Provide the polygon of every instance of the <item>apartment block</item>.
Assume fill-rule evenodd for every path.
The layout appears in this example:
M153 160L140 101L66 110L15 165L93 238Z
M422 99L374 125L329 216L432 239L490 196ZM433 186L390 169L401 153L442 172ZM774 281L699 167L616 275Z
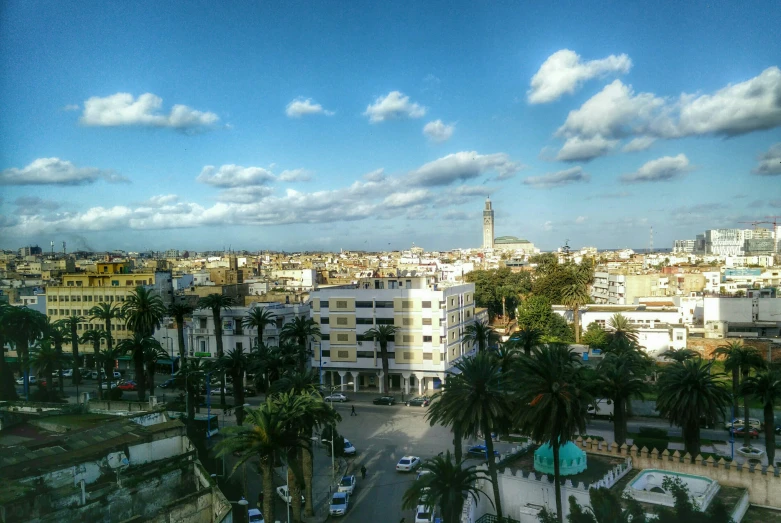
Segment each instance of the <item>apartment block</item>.
M616 270L603 271L595 271L591 294L593 301L598 304L630 305L634 304L637 298L659 296L684 296L694 292L702 292L706 285L706 276L702 273L683 273L669 274L653 273L639 274Z
M321 381L333 386L352 382L354 391L369 388L383 393L383 375L379 344L365 335L366 331L384 325L396 326L395 339L388 344L390 384L392 389L402 389L405 393L417 389L418 393L439 388L447 370L459 358L472 349L461 342L466 325L475 322L474 283L449 285L438 282L435 277L407 277L364 278L356 285L321 288L310 295L311 317L321 326L322 338L314 347L312 366L321 369Z

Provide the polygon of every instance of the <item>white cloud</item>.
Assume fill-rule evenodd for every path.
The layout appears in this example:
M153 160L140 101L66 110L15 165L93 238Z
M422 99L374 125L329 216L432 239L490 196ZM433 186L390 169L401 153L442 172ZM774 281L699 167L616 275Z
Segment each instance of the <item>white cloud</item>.
M495 172L500 176L514 174L523 167L519 164L511 161L508 155L504 153L498 153L486 155L480 155L476 151L470 152L460 152L448 155L428 163L409 174L409 179L413 184L423 186L430 186L447 185L459 180L463 181L475 178L489 172Z
M763 154L759 158L759 164L752 172L759 175L781 175L781 142L774 144Z
M666 156L647 162L635 172L621 176L621 180L627 183L633 183L663 181L667 181L681 177L682 175L691 170L688 158L683 154L679 154L674 157Z
M556 160L570 162L587 161L606 154L613 149L618 144L618 140L607 140L598 135L590 138L583 138L576 136L567 139L565 143L556 155Z
M111 183L128 182L127 178L108 170L89 167L77 167L68 161L54 157L36 159L24 168L11 168L0 171L0 185L66 185L71 186L91 184L99 180L104 180Z
M305 182L311 180L311 172L305 169L298 168L300 169L285 170L280 173L278 179L283 182Z
M193 131L210 127L219 121L219 117L215 113L198 111L187 106L178 104L173 106L169 114L159 113L162 106L162 98L148 92L135 99L131 93L117 93L106 97L92 97L84 102L84 110L80 120L82 124L90 126L136 126L167 127L176 129Z
M386 179L383 167L362 175L364 179L371 182L380 182Z
M63 107L62 110L65 111L69 112L73 111L77 111L81 108L79 104L68 104Z
M424 189L416 189L411 191L399 192L390 195L385 198L382 203L384 207L393 208L399 208L408 207L422 203L430 198L428 191Z
M263 185L275 180L274 174L266 169L258 167L245 167L231 164L227 164L218 168L212 165L205 166L197 178L199 182L223 188L259 185Z
M535 104L553 102L565 94L571 94L588 80L610 74L627 74L632 66L632 61L626 54L612 55L598 60L582 61L580 56L571 50L563 49L548 57L536 74L532 77L530 89L527 93L529 103Z
M367 106L366 110L363 114L369 117L370 122L375 123L381 122L392 119L411 118L420 118L426 114L426 108L416 103L411 103L409 97L398 91L393 91L384 96L377 97L374 103Z
M585 216L579 216L575 219L575 223L580 224L584 223L587 219L587 217Z
M523 180L523 184L543 189L559 187L576 183L586 182L590 181L590 175L584 172L580 166L547 174L540 176L528 177Z
M61 207L60 203L50 200L46 200L36 196L20 196L15 199L13 203L17 206L16 212L28 214L43 211L50 211L55 210Z
M440 119L433 121L426 124L423 129L423 133L433 142L441 143L446 141L451 138L455 128L455 124L444 124Z
M554 229L554 225L552 221L549 220L544 223L543 228L544 231L551 231Z
M633 152L642 151L647 149L651 147L656 140L655 138L647 136L640 136L629 141L622 149L623 152Z
M179 200L178 196L174 194L168 194L166 195L160 195L154 196L150 198L142 204L142 206L155 207L161 207L169 205L174 204Z
M335 114L335 112L324 109L321 104L316 103L310 98L305 98L299 97L289 103L286 107L286 113L288 117L297 118L308 115L320 114L324 114L328 116Z
M237 203L254 203L272 194L274 190L270 187L266 186L249 186L245 187L234 187L221 191L218 196L218 200L222 202Z

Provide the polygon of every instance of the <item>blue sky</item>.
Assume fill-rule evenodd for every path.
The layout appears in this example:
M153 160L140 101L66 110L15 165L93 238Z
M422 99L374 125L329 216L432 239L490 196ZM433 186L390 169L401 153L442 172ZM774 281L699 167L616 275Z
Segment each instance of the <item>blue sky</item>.
M706 228L729 227L781 212L781 58L777 33L781 16L776 0L760 2L558 2L556 6L515 2L291 2L6 2L0 15L0 247L67 241L70 249L232 249L315 250L407 248L414 243L430 250L480 246L482 202L489 193L496 209L496 234L524 237L546 250L560 246L645 247L652 226L656 247L669 247L675 238L692 238Z

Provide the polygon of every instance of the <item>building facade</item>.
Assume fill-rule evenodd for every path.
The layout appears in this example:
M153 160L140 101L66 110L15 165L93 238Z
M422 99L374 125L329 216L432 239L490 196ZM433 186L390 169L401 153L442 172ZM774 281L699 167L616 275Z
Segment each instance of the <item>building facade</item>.
M363 278L358 284L319 289L310 295L312 319L320 325L322 337L314 346L312 365L320 370L322 382L332 386L351 383L354 391L368 388L384 393L382 363L379 344L365 335L366 331L384 325L396 326L395 339L388 343L390 384L392 389L402 389L406 394L413 390L420 394L438 388L445 377L445 372L459 358L472 349L462 342L465 327L475 321L474 284L442 285L432 277Z
M483 249L494 249L494 212L492 208L492 204L489 197L487 198L485 204L485 208L483 212Z

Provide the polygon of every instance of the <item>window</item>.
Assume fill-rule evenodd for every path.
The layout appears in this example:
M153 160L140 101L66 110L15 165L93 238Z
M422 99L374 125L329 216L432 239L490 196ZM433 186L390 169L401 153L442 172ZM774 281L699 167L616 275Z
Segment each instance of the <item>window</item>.
M394 323L394 319L392 318L376 318L376 321L377 325L393 325Z
M76 281L76 286L81 287L82 285L82 281Z
M345 351L339 350L341 351L337 351L338 358L345 358L345 359L349 357L349 351Z
M320 300L320 307L323 308L328 308L328 301L326 300Z
M91 296L85 296L85 301L92 302L93 300L93 296L89 295Z
M119 286L120 283L119 280L112 280L111 282L111 286Z
M346 326L347 326L348 322L348 319L345 317L338 317L337 320L337 325Z
M321 357L330 357L330 350L328 349L323 349L321 352Z
M683 335L682 333L678 333L676 336L676 338L678 341L682 341L683 339Z
M68 302L69 300L69 296L62 296L60 301L63 302Z
M413 358L413 352L404 351L403 354L403 358L406 360L412 360Z
M391 308L391 310L394 306L392 301L379 301L375 302L375 307L378 308Z
M444 344L446 341L446 337L444 336L440 336L440 344Z
M320 336L320 340L322 341L326 341L330 340L330 334L321 334Z
M322 317L320 321L321 324L330 324L330 318L328 317Z
M206 329L207 327L207 319L205 318L199 318L199 328L202 329Z
M430 301L423 301L422 304L422 308L431 308L432 302Z
M413 319L411 318L403 318L402 321L402 325L405 326L409 326L413 325Z
M72 281L68 281L67 284L67 286L72 286L70 287L74 286L74 282Z
M52 302L56 302L58 301L58 297L55 295L54 295L50 297L50 299Z
M66 314L66 310L64 309L60 309L59 312L60 315L64 315Z
M243 343L241 342L236 342L235 346L237 351L242 352L243 350Z
M409 309L413 308L413 302L411 301L402 301L402 309Z
M238 335L242 335L243 333L243 318L239 317L236 317L234 323L234 334Z
M342 342L347 342L349 339L349 335L346 333L341 333L337 334L337 341Z
M347 308L347 301L337 301L336 303L336 307L342 309Z
M57 310L55 309L49 309L48 313L51 317L52 316L57 314Z
M402 338L403 343L411 343L414 341L414 337L411 335L403 335Z
M411 280L406 280L405 283L405 288L407 289L412 289Z
M357 357L360 358L373 358L374 356L374 352L372 351L357 351Z
M133 284L133 280L126 280L126 286L132 286Z
M371 318L362 318L358 317L360 318L356 318L356 324L363 325L372 325L373 323L373 319Z
M432 353L423 353L423 360L429 360L429 361L433 359L433 357Z
M425 336L424 334L423 339L423 341L424 343L429 342L429 343L432 342L432 336Z
M423 318L422 321L422 325L427 326L433 325L432 324L432 319L430 318Z
M356 308L373 308L373 302L371 301L356 301Z
M467 319L471 317L471 311L466 311L465 316Z

